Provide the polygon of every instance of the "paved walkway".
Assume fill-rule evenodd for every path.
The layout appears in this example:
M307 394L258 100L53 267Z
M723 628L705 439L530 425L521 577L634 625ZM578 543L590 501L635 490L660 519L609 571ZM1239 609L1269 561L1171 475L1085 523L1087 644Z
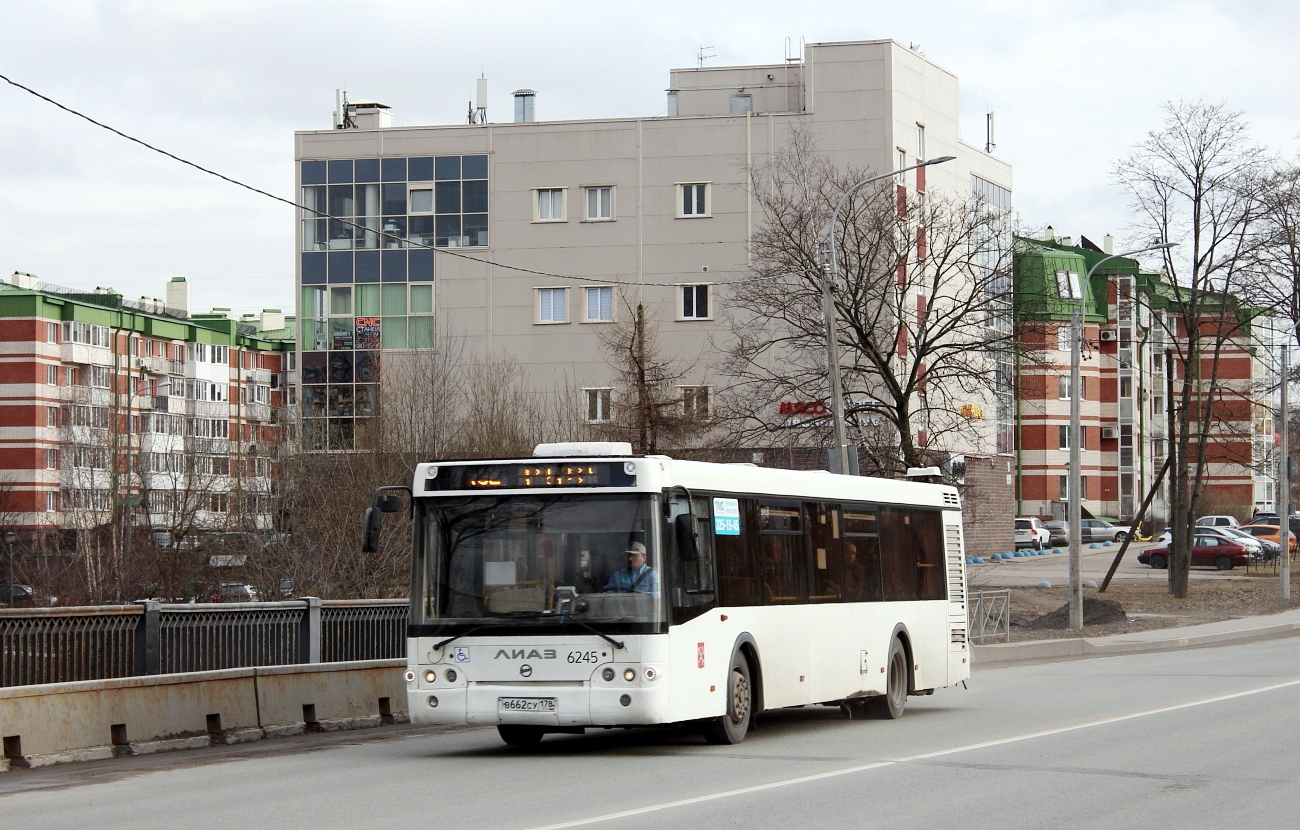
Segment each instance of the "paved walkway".
M1161 651L1271 636L1300 633L1300 609L1272 615L1248 617L1203 624L1097 637L1083 637L973 646L973 666L1044 659L1094 656Z

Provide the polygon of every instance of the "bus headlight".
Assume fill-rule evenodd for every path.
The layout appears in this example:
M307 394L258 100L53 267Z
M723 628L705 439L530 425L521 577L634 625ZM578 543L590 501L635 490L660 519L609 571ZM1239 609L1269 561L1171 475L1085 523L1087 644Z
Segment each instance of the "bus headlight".
M636 676L636 672L633 668L629 668L624 671L623 676L626 681L631 682L635 680Z
M432 683L436 681L436 672L432 670L427 670L424 674L424 681L427 683Z
M417 676L415 670L408 669L404 674L404 678L407 683L411 683L415 681Z
M634 475L636 472L636 464L630 461L626 461L623 466L625 473L629 475Z
M643 673L645 680L649 681L653 681L657 678L658 672L654 667L646 667Z

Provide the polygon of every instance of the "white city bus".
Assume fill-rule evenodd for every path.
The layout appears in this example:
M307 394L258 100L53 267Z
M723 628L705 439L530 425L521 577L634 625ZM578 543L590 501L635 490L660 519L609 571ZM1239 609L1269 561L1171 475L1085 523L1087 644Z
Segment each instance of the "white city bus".
M541 444L532 458L419 464L412 489L414 536L407 680L409 713L416 724L495 724L506 743L534 744L547 732L697 722L713 743L738 743L763 709L826 703L889 718L901 716L908 694L926 694L969 678L961 517L957 492L940 485L632 455L627 444ZM367 518L367 545L377 540L379 512L399 509L399 499L379 493Z

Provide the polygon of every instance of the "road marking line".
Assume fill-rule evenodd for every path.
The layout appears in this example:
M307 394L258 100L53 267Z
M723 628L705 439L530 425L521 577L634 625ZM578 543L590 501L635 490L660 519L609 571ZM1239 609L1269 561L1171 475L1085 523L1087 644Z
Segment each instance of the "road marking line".
M837 777L905 763L987 748L1165 713L1193 707L1226 701L1299 685L1300 678L1259 688L1082 723L966 745L949 749L880 761L730 790L606 814L529 828L528 830L560 830L594 824L716 800Z

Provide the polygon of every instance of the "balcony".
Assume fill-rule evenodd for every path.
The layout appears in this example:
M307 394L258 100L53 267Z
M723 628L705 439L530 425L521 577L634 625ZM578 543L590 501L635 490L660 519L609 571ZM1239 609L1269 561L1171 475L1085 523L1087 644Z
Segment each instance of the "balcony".
M185 400L185 414L201 417L218 418L228 418L230 414L230 403L222 401L203 401Z
M271 416L271 410L269 404L257 403L250 403L245 405L244 410L244 417L249 420L262 421L269 421Z
M112 365L113 360L111 352L107 348L93 347L87 344L68 342L62 342L60 346L60 359L65 363L107 365Z
M168 374L171 368L171 362L161 357L138 357L134 359L134 365L139 371L151 374L162 375Z
M253 369L249 370L245 370L245 382L265 385L269 385L272 380L272 371L265 369Z

